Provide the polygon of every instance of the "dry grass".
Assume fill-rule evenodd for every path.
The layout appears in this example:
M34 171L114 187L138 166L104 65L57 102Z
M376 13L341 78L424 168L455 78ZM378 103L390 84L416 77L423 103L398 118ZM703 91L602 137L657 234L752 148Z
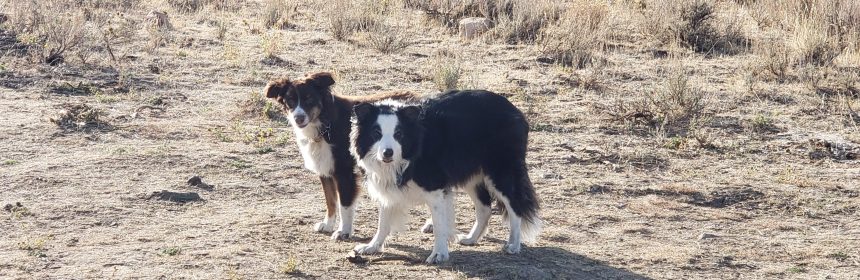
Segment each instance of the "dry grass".
M290 21L298 9L298 5L287 0L268 0L264 3L263 20L263 25L268 28L284 29L293 26Z
M710 0L681 1L669 0L657 0L648 4L643 21L644 31L662 46L677 46L697 52L706 53L716 52L721 53L735 53L746 47L746 40L739 30L737 23L729 20L718 22L716 6L715 2Z
M492 19L496 25L489 31L487 36L494 39L509 43L528 42L533 42L540 36L541 30L559 19L563 11L561 6L557 1L545 0L530 1L524 0L499 0L494 6L494 11L487 12L493 16Z
M8 0L0 2L0 108L0 206L0 249L0 278L47 279L204 278L221 279L331 278L572 279L747 279L818 278L851 279L857 274L860 243L851 237L859 227L857 161L860 156L860 63L857 46L857 1L831 0L682 1L678 0L562 1L377 1L361 0L263 1L229 0L138 1ZM295 77L322 70L337 72L336 94L360 95L397 89L424 93L470 87L498 92L524 111L530 123L527 165L541 202L545 231L518 256L500 253L508 232L499 215L493 215L487 237L478 247L451 245L451 264L439 266L419 265L432 245L431 236L417 231L427 209L418 207L409 230L393 235L383 256L365 256L366 263L352 264L344 256L358 243L371 237L376 227L377 209L364 194L356 217L356 240L335 242L311 229L325 213L318 178L304 169L292 130L279 107L259 94L268 79ZM486 16L495 23L481 40L461 41L452 25L465 16ZM155 45L146 16L152 10L167 12L173 25L163 42ZM158 190L198 193L206 201L181 204L145 198ZM467 196L457 195L457 230L467 231L475 218ZM45 63L46 56L63 44L62 62ZM200 175L212 189L186 185L189 176ZM431 15L423 4L438 6ZM645 29L647 22L666 28Z
M561 15L559 22L544 29L541 33L539 43L543 49L542 53L556 63L566 66L572 66L578 68L583 68L593 63L595 53L601 51L608 32L608 9L605 5L592 3L588 1L579 1L574 4L577 8L571 8Z
M357 31L362 31L369 30L382 24L383 18L388 5L387 1L353 0L336 0L319 7L326 9L328 17L329 29L333 36L339 40L345 40Z

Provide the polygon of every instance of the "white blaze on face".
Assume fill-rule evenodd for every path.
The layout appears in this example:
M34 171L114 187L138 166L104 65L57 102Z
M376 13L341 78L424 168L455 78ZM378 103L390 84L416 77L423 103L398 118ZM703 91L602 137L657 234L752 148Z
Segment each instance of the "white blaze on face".
M398 124L398 119L396 115L392 114L380 114L377 119L377 123L380 128L382 136L378 141L374 148L375 149L376 159L382 161L384 157L383 155L385 150L389 149L393 150L393 154L391 158L396 163L402 159L401 145L394 137L395 132Z
M290 112L290 122L295 126L299 128L304 128L310 122L309 117L306 111L302 108L300 96L297 96L297 107ZM297 119L301 119L301 122L297 121Z

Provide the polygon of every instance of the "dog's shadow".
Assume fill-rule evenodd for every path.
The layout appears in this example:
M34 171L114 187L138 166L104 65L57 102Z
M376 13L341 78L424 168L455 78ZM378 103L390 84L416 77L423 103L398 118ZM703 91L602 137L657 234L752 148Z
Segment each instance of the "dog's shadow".
M514 255L504 254L499 247L492 250L486 250L490 243L477 247L460 246L453 248L450 254L451 259L449 263L443 264L440 268L464 274L469 277L475 277L483 279L651 279L621 268L613 267L596 260L557 247L528 247L524 245L521 253ZM424 258L430 254L429 250L416 247L390 244L389 247L409 253L410 256L393 256L389 253L385 259L399 259L415 265L423 265ZM373 265L374 260L368 265Z

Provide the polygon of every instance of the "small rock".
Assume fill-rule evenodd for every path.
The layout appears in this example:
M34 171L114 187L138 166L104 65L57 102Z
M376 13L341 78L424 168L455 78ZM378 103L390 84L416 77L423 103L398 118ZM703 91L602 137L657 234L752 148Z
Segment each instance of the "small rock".
M170 24L168 16L166 12L162 12L153 10L147 14L146 19L149 25L157 28L172 29L172 25Z
M468 40L473 38L489 30L493 22L486 18L480 17L467 17L469 18L464 18L459 21L459 29L460 37Z
M159 192L157 191L148 196L147 199L155 198L159 200L163 200L182 203L196 201L200 201L203 199L197 193L193 192L182 193L178 192L174 192L163 190Z
M715 238L719 237L718 235L710 233L702 233L696 238L699 240L701 240Z
M354 251L351 251L346 257L347 260L351 263L359 264L363 264L368 262L368 259L356 254Z
M206 190L210 191L214 189L214 186L205 183L200 176L195 175L188 180L187 183L190 186L197 187Z

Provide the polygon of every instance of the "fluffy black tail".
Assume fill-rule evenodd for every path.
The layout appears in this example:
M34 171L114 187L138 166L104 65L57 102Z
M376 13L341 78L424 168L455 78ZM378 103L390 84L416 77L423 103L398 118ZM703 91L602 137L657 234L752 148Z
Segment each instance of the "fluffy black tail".
M525 242L534 242L541 231L543 223L538 214L540 208L538 199L528 174L525 162L522 162L518 167L514 173L516 187L512 190L515 191L508 198L512 210L522 219L521 228L522 237ZM508 214L504 205L500 208L505 221L508 221ZM500 199L499 204L504 204Z

